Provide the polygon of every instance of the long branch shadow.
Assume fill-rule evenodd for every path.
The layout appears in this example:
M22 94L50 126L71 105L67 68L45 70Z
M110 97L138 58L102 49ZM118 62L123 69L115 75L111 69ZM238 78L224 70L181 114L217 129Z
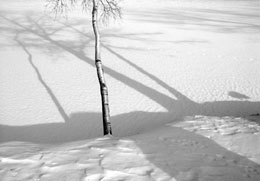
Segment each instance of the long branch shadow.
M37 67L33 62L32 55L26 47L21 41L16 38L15 37L15 41L21 46L24 51L28 56L28 61L34 70L37 76L39 81L43 86L51 98L58 110L60 114L65 121L68 121L69 119L63 108L56 97L53 92L43 79L41 74L40 73L39 69Z
M258 102L242 101L218 101L201 103L197 103L187 97L175 89L170 86L166 83L155 76L148 72L144 69L121 55L107 46L103 44L103 45L108 51L116 56L121 60L125 62L134 68L138 71L147 76L161 86L167 90L180 101L182 105L188 109L193 111L188 112L190 111L181 110L186 113L182 116L187 115L196 115L219 116L245 116L250 109L252 112L256 112L260 110L260 103ZM248 97L239 93L236 93L232 91L228 94L234 97L243 98L249 99L248 98ZM173 109L170 109L169 112L173 112ZM216 111L211 111L214 110Z

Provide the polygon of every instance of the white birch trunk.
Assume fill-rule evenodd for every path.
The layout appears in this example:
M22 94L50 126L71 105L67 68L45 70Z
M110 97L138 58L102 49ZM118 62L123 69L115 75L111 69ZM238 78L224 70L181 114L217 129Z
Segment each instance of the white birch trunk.
M95 63L97 71L98 78L100 86L101 99L102 103L102 111L103 127L104 135L112 135L112 129L110 121L109 101L108 98L108 89L105 81L103 68L102 67L100 47L101 45L100 40L100 36L97 23L98 9L98 0L93 0L92 20L92 24L95 37Z

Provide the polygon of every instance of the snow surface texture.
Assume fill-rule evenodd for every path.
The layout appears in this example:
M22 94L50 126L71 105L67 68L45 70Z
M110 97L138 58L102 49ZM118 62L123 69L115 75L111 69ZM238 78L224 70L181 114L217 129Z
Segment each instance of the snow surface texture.
M187 0L183 1L165 0L163 4L160 0L126 0L122 3L123 11L123 19L118 22L111 22L109 26L101 26L102 42L102 55L109 91L111 109L113 133L117 138L96 138L102 135L102 127L99 88L93 58L93 35L89 16L80 11L71 13L68 19L55 19L44 11L44 1L26 0L0 0L0 7L0 88L0 169L0 179L5 180L160 180L227 180L259 180L260 149L259 132L260 94L260 4L258 0L225 1ZM86 141L78 141L93 138Z
M53 181L120 181L126 180L137 181L151 181L149 180L161 181L259 181L260 177L260 157L259 153L260 147L260 127L257 123L253 123L241 118L234 118L226 117L221 119L217 117L196 116L179 123L173 123L145 133L125 138L112 138L108 137L69 143L61 145L38 145L29 143L17 142L4 143L0 145L0 153L1 157L0 166L0 175L3 180L30 180Z

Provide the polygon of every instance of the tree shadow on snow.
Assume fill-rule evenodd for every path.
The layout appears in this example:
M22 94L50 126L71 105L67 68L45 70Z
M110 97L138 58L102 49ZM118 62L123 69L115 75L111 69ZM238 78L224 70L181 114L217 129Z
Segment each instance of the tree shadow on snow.
M0 125L0 142L17 141L27 141L37 143L60 143L86 139L99 136L102 136L102 128L101 113L89 112L78 112L67 115L52 90L46 83L40 73L40 71L33 62L33 57L28 47L33 46L38 42L42 43L43 40L49 43L44 46L56 47L71 54L80 60L95 68L93 60L86 56L83 49L70 43L56 40L51 37L52 33L59 31L65 27L60 27L54 31L50 31L50 27L46 27L38 21L28 18L25 25L13 19L0 15L7 21L18 28L11 28L15 35L15 41L24 51L27 54L29 63L34 70L37 76L39 81L46 90L66 123L52 123L22 126L14 126ZM243 116L256 113L260 110L260 102L242 101L220 101L197 103L187 97L173 87L146 70L131 61L108 46L102 45L106 50L138 71L151 79L171 93L172 97L164 94L148 86L145 82L141 82L108 67L104 65L105 73L142 94L165 108L168 112L147 112L137 111L118 115L111 117L114 135L119 137L141 134L145 129L149 130L157 127L164 123L169 123L176 119L181 120L187 116L201 115L222 117L223 116ZM151 138L136 143L143 153L148 154L147 159L171 176L183 179L181 173L188 173L190 169L197 169L197 173L206 172L211 172L209 166L213 166L219 169L225 163L230 169L240 169L242 174L246 168L253 167L257 167L258 165L244 157L229 151L209 139L193 133L184 130L180 128L168 127L169 132L161 134L159 138L153 137L154 132L150 131L147 135ZM182 145L176 142L182 140L191 141L191 138L198 141L201 147L197 146L195 147ZM36 38L31 45L26 36L19 40L19 35L24 33L34 34ZM163 147L169 147L170 143L172 146L171 152ZM91 39L92 38L82 32L78 31L77 32ZM155 145L153 145L155 139L162 139ZM242 97L239 93L232 94L234 96ZM224 170L219 170L219 173L228 173ZM149 158L149 153L157 153L152 155ZM174 140L170 140L166 138L174 138ZM164 163L167 161L168 166ZM119 132L124 134L119 135ZM192 152L196 154L189 154ZM209 180L211 179L209 174Z
M41 84L46 90L66 123L56 123L28 126L11 126L1 125L1 136L0 140L3 142L8 141L20 141L43 142L49 143L64 142L84 139L97 136L101 136L101 117L100 113L96 113L80 112L67 115L59 102L58 98L54 94L51 89L44 81L38 69L33 62L33 56L30 52L28 47L37 45L37 40L41 46L44 39L47 43L44 47L50 46L51 50L54 46L73 55L80 60L95 68L94 61L88 57L83 50L84 46L74 46L74 44L56 40L50 36L65 28L70 28L81 35L85 36L89 42L93 40L92 37L78 30L71 25L65 25L53 28L48 26L44 26L46 22L40 19L37 21L27 16L25 25L19 21L14 20L1 15L6 21L18 27L8 31L13 31L15 35L14 39L18 45L22 48L27 55L30 64L34 70ZM225 116L244 116L258 113L260 109L260 103L248 101L220 101L197 103L192 100L157 77L118 53L110 47L103 44L103 46L107 51L126 63L142 74L148 77L167 90L172 94L172 97L164 94L150 87L144 82L140 82L104 65L105 72L112 77L144 95L165 108L168 112L148 112L136 111L115 116L111 118L114 129L114 136L128 136L132 134L137 134L141 132L145 129L155 128L163 123L168 123L176 119L181 120L187 116L201 115L222 117ZM35 34L33 41L29 38L25 36L23 40L19 39L20 34ZM89 134L94 128L98 129L95 135L89 135ZM125 34L125 38L131 36ZM236 96L241 94L236 93ZM117 134L119 132L124 134ZM157 120L160 120L159 124Z
M186 29L185 25L190 25L187 29L202 30L211 31L221 33L254 33L258 34L260 29L259 18L260 16L259 11L252 11L249 7L245 7L238 9L221 10L202 8L174 8L171 7L167 8L150 11L138 11L134 10L131 12L129 14L132 20L139 22L147 22L159 24L172 25L176 28L182 29Z

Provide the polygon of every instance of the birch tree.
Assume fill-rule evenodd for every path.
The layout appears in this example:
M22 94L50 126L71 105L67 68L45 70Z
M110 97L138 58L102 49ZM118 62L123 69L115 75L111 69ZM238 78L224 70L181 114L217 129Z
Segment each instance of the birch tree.
M103 130L104 135L112 135L112 128L110 120L109 100L108 95L108 90L104 75L101 58L101 39L98 26L98 21L101 20L105 23L111 18L115 19L121 16L121 10L118 5L119 1L117 0L47 0L47 7L52 9L56 14L63 14L67 15L69 9L74 7L80 3L83 9L87 12L91 12L92 16L92 26L94 34L95 40L95 62L100 89L102 108Z

